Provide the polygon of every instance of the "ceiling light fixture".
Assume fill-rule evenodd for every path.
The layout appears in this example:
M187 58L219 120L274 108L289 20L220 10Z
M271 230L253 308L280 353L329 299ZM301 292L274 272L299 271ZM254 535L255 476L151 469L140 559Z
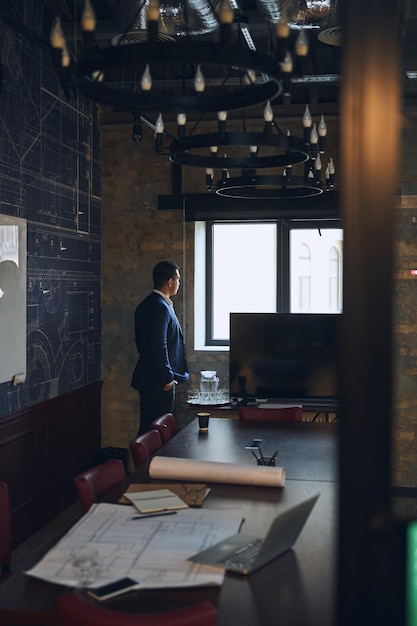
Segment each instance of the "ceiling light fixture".
M181 29L180 36L161 36L161 31L166 31L167 11L161 11L158 0L143 0L141 7L146 7L147 28L146 37L114 38L120 44L99 48L95 41L96 18L90 0L86 0L81 21L83 36L83 54L77 61L72 58L65 40L59 18L55 19L51 34L51 44L54 50L54 63L65 92L69 97L78 92L97 102L133 112L152 111L181 114L214 112L245 108L271 101L281 94L283 87L288 91L294 63L287 44L290 30L283 13L276 25L276 37L271 54L257 51L248 39L246 19L240 12L237 3L223 0L216 5L212 2L207 3L218 29L210 40L194 36L187 27L187 16L191 11L191 1L180 3L185 24ZM300 29L295 42L295 54L302 58L308 53L308 42L304 29Z
M323 114L315 124L307 104L302 119L303 137L292 136L289 131L284 133L275 122L272 106L268 101L264 109L264 126L261 132L248 131L245 115L241 116L243 128L240 132L227 130L227 112L219 111L217 132L202 134L194 133L196 125L186 134L187 117L183 114L177 116L176 137L166 131L161 113L154 124L146 117L140 115L140 120L153 129L155 134L155 149L158 154L168 156L175 165L204 168L207 189L225 197L246 198L305 198L320 194L324 191L333 189L335 185L335 168L332 156L324 169L324 157L326 146L327 127ZM266 173L260 176L257 170L268 170L281 168L280 172ZM221 170L220 178L215 183L215 170ZM240 175L233 174L233 170L239 170ZM299 165L303 169L298 173ZM294 165L297 173L292 169Z

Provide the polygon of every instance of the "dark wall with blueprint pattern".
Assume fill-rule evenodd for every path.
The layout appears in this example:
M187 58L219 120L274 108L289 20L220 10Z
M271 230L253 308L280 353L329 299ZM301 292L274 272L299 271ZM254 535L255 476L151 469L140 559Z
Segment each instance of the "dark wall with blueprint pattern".
M30 42L0 21L0 57L1 69L0 108L0 213L27 219L27 377L25 383L17 386L7 383L0 384L0 416L9 415L23 408L62 394L100 379L100 259L100 156L99 135L95 122L95 105L80 99L68 100L64 96L48 55L42 48ZM47 39L52 17L45 8L42 0L2 0L0 9Z

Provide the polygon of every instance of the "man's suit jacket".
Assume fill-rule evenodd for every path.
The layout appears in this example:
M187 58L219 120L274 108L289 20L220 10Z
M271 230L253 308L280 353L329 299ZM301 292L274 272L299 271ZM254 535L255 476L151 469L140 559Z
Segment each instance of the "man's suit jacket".
M182 330L172 306L158 293L152 292L137 306L135 313L135 340L139 355L139 359L133 373L131 386L136 389L148 382L154 385L158 384L161 388L175 379L181 383L189 379Z

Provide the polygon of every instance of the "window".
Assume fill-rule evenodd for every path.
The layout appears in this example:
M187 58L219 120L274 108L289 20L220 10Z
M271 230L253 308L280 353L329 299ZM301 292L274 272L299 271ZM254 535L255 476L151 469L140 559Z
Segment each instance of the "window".
M341 312L342 248L343 232L334 226L334 221L324 226L315 222L299 222L288 220L278 220L265 222L195 222L195 348L229 346L229 312Z

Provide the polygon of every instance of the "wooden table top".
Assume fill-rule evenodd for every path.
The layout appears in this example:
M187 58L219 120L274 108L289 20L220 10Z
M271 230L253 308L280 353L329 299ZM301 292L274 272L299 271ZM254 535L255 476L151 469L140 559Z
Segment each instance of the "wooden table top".
M213 484L204 506L209 508L221 506L241 506L247 533L264 533L277 512L316 493L320 496L294 548L247 578L227 573L222 586L218 588L171 589L150 591L135 591L105 602L108 608L130 612L158 611L206 599L217 605L219 613L219 626L276 626L330 626L334 623L336 566L335 562L337 492L336 465L337 428L332 424L305 423L293 424L244 425L235 420L211 419L207 435L199 434L197 423L193 422L160 449L162 455L251 463L256 462L243 445L253 436L265 438L264 450L278 446L279 456L287 470L288 479L284 488L252 487L241 485ZM43 613L44 623L55 623L54 606L58 596L68 591L65 587L54 585L17 573L3 584L0 596L0 623L3 610L17 608ZM133 483L141 474L133 472L128 481Z
M193 421L172 439L164 445L158 454L175 457L214 461L250 464L256 464L254 457L245 447L251 438L262 438L264 442L262 448L263 454L267 456L278 450L276 465L285 467L287 480L302 480L333 481L337 480L337 467L338 427L337 423L320 422L298 422L290 423L268 422L246 422L236 419L214 418L209 421L209 431L199 431L197 419Z

